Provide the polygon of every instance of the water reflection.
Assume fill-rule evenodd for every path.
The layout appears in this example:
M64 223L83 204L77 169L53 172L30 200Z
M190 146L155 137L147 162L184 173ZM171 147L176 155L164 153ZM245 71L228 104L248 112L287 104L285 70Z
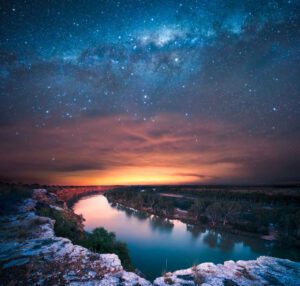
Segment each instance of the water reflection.
M195 239L199 238L199 236L206 232L206 228L200 226L196 226L190 225L187 224L186 226L186 230L190 232Z
M270 255L280 257L290 258L294 260L299 260L299 255L297 251L290 249L285 249L256 238L209 230L204 228L187 225L177 220L169 220L131 209L118 204L110 204L103 195L96 195L84 198L77 202L74 207L75 213L84 215L85 221L85 228L89 231L99 226L103 226L108 230L116 233L118 239L125 241L128 245L133 262L135 266L145 273L148 279L153 279L161 274L163 270L172 271L186 268L196 263L207 262L222 263L227 260L245 260L254 259L260 255Z
M149 224L153 231L157 231L156 230L164 232L172 232L173 226L174 228L174 223L170 220L166 219L156 216L151 216L149 222Z
M151 215L147 214L147 213L132 209L116 203L111 203L110 201L110 206L115 209L123 211L126 215L128 217L134 216L135 217L140 220L145 220Z

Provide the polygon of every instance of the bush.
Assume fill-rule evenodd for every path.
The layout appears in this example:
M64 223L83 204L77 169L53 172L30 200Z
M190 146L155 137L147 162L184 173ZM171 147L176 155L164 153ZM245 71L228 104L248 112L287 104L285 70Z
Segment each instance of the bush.
M92 233L85 233L85 238L81 241L81 245L93 251L101 253L116 253L119 257L123 265L127 269L133 269L129 254L129 252L126 244L122 242L117 241L114 232L109 232L101 227L94 229Z
M121 261L123 266L128 270L134 270L132 265L127 246L125 243L117 241L114 233L108 231L102 227L94 229L92 233L89 233L81 230L81 226L79 222L63 211L59 211L51 208L47 206L38 206L38 215L49 217L55 220L54 231L57 236L65 237L69 239L74 243L82 246L87 248L92 251L100 253L114 253L118 255Z
M30 188L21 185L9 184L1 184L0 187L0 215L8 214L9 213L14 211L19 203L23 200L27 198L31 197L32 191Z
M40 207L42 208L38 208L38 214L41 216L49 217L55 220L54 229L56 235L59 236L69 238L72 242L77 243L79 243L80 239L83 235L82 231L80 231L80 228L77 221L68 217L66 217L62 211L60 211L47 207Z

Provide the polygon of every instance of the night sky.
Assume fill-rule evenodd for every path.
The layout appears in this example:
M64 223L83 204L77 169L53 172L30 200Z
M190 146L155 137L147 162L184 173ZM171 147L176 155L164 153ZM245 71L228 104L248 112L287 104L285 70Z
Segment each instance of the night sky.
M164 1L95 0L83 1L5 1L1 0L1 16L0 71L0 180L6 180L55 184L176 184L181 183L220 184L271 184L300 182L300 1L220 1L216 0Z

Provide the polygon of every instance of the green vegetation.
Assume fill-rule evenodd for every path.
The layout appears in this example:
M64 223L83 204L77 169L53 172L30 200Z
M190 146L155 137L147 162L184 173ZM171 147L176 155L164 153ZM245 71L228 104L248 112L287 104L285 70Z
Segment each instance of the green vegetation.
M128 270L134 270L130 258L128 249L126 244L122 242L116 240L116 236L113 232L109 232L103 228L98 228L94 229L92 233L87 232L83 231L82 224L82 218L71 211L64 210L64 211L57 210L45 205L38 205L38 215L49 217L55 220L54 231L57 236L65 237L71 240L75 244L80 245L87 248L92 251L100 253L114 253L118 255L121 261L123 266Z
M10 184L1 184L0 187L0 215L2 215L10 213L14 211L21 201L27 198L31 197L32 192L31 188L22 185Z
M84 237L81 241L81 245L93 251L101 253L114 253L118 255L121 260L123 265L128 269L133 270L132 267L130 258L127 246L125 243L117 241L114 232L109 232L101 227L94 229L92 233L85 233Z
M179 218L184 221L191 224L204 226L212 228L220 228L229 230L233 232L249 232L261 235L275 235L282 241L300 245L300 193L298 188L266 188L261 187L245 188L220 188L180 187L176 186L150 187L140 187L120 188L106 192L106 196L110 202L119 203L123 205L144 211L160 216L170 218Z
M80 225L80 221L78 216L67 215L67 213L51 208L47 206L41 206L39 203L38 206L37 211L38 215L48 217L55 220L54 229L55 233L57 236L69 238L73 243L80 244L80 240L83 238L84 234Z

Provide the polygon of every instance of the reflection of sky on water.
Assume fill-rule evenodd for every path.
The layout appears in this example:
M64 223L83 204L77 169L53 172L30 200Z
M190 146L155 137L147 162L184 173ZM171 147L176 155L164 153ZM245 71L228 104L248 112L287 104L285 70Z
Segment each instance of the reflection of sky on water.
M74 209L77 214L82 214L85 219L85 229L90 231L97 227L101 226L116 233L118 239L125 241L128 245L134 265L144 273L151 279L161 275L163 270L173 270L186 268L196 263L207 262L222 263L227 260L245 260L254 259L260 255L270 255L289 258L289 256L295 260L294 255L292 250L283 250L278 248L270 247L270 243L250 237L218 232L199 227L193 227L185 224L177 220L167 220L129 209L119 205L111 206L103 195L94 195L82 199L74 205Z

